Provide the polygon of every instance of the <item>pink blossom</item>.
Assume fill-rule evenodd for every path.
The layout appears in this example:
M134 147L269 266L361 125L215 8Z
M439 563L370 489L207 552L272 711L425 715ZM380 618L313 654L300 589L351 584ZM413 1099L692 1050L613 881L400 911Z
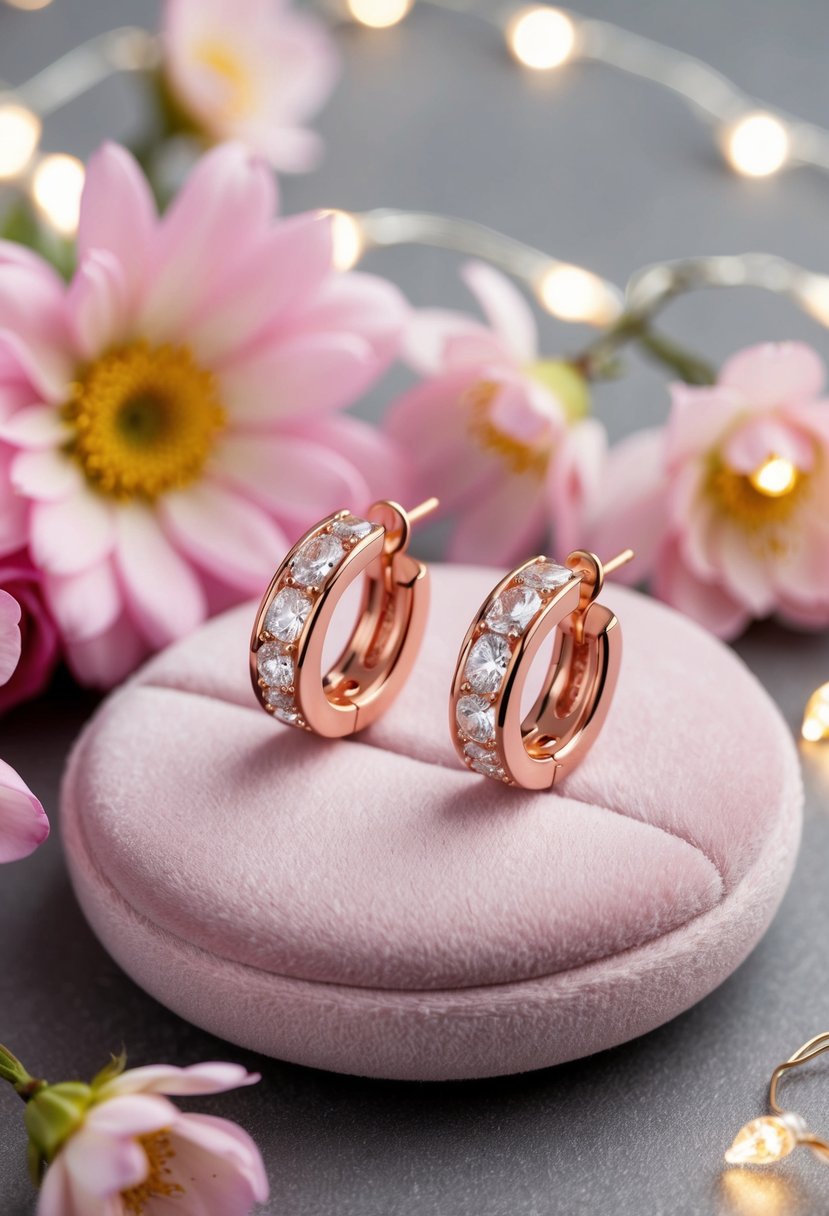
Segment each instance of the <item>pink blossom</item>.
M364 506L377 494L397 493L402 472L391 443L367 425L339 413L375 381L394 355L406 312L400 293L379 278L333 271L330 222L318 214L276 221L273 175L239 145L223 145L201 159L164 217L158 219L146 181L128 152L108 144L90 160L81 210L77 270L68 288L44 262L16 245L0 244L0 556L27 545L74 672L85 683L108 686L122 678L148 653L188 633L216 608L263 591L290 538L333 509Z
M40 575L24 552L0 559L0 588L14 599L18 607L19 617L17 628L20 641L20 655L13 672L5 673L2 654L3 640L0 625L0 714L40 693L49 681L59 656L60 648L57 629L44 601Z
M17 860L31 854L49 835L49 824L41 804L15 771L0 759L0 863ZM0 590L0 686L5 685L13 676L21 652L21 610L18 601L5 590Z
M668 427L638 432L616 446L611 454L603 496L593 526L594 545L609 552L620 543L636 548L637 558L625 573L632 582L650 575L655 593L726 639L736 636L753 619L775 614L795 625L824 628L829 622L829 401L821 397L826 373L819 357L804 344L789 343L748 348L728 360L713 387L674 386Z
M268 1201L269 1187L260 1153L251 1138L237 1124L212 1116L182 1113L165 1095L191 1096L221 1092L257 1082L259 1078L232 1064L212 1063L183 1068L157 1066L128 1070L94 1091L94 1097L80 1124L64 1142L46 1170L37 1205L37 1216L155 1216L174 1211L246 1216L255 1205Z
M598 422L584 417L589 405L585 380L574 368L560 360L539 358L537 327L528 303L504 276L482 263L467 264L462 275L486 315L488 325L455 311L423 310L414 316L409 330L407 352L410 362L426 378L393 405L386 421L386 431L404 447L415 467L415 496L438 495L443 510L458 517L448 550L452 559L506 564L527 556L543 541L552 512L558 549L562 554L581 541L581 522L585 501L592 497L605 452L605 432Z
M321 108L333 88L339 71L338 53L323 23L311 14L295 11L283 0L166 0L163 12L164 75L175 102L209 140L239 139L281 171L294 172L312 168L322 151L320 138L303 124Z

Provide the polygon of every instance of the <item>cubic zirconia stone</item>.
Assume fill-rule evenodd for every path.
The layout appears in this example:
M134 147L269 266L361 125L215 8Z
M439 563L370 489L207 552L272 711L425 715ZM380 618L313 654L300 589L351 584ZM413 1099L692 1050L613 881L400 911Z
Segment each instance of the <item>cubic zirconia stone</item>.
M265 615L264 629L284 643L294 642L299 636L312 605L310 599L302 593L291 587L286 587L279 592Z
M494 714L494 709L485 698L474 695L461 697L456 708L456 720L461 730L467 735L478 742L488 742L493 738L495 729Z
M521 580L524 585L540 591L552 591L564 585L574 577L573 571L554 562L545 561L537 563L524 571L521 576Z
M486 616L486 624L498 634L522 633L541 607L541 600L537 592L529 587L517 586L508 589L496 599Z
M266 643L260 647L257 657L257 666L260 677L271 688L287 688L293 684L294 676L294 664L292 658L282 652L276 643Z
M511 654L510 646L504 637L487 632L475 642L468 657L465 670L465 679L477 693L492 693L500 688Z
M482 747L476 743L467 743L464 748L464 752L471 762L471 767L483 775L499 778L504 777L504 772L499 763L497 754Z
M265 698L268 705L274 709L274 716L283 722L289 724L295 724L298 720L299 714L295 704L290 695L275 689L269 689Z
M302 546L291 563L291 571L297 583L306 587L318 587L331 571L343 560L345 553L341 541L333 536L324 534L308 541Z
M361 539L368 535L373 526L370 522L350 514L336 521L331 527L334 534L344 539L357 540Z

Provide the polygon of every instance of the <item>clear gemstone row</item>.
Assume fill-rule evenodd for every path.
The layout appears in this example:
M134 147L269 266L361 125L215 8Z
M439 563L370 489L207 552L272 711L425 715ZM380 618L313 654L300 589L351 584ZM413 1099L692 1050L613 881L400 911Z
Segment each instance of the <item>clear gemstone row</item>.
M295 699L295 645L301 635L314 603L329 578L340 565L351 548L370 533L376 525L348 513L333 521L328 527L305 541L288 562L282 580L265 614L257 657L257 669L263 703L280 721L301 727L305 726Z
M483 775L507 782L502 759L495 744L495 705L517 639L521 637L553 594L575 577L573 570L543 558L526 569L490 603L484 616L483 630L472 645L464 669L462 686L463 692L456 705L456 720L465 758L470 768Z

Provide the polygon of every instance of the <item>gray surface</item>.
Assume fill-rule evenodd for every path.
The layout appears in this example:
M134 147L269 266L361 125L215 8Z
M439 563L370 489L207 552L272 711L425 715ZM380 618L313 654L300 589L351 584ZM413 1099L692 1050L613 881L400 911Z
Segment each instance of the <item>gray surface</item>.
M299 1216L517 1216L582 1213L777 1216L824 1212L829 1204L829 1170L802 1151L775 1173L726 1183L720 1154L739 1124L761 1111L770 1068L809 1036L829 1027L829 752L804 756L808 798L804 846L794 881L769 935L736 974L707 1000L668 1026L621 1049L547 1072L494 1082L424 1086L358 1081L248 1057L266 1078L257 1089L199 1105L238 1119L254 1133L267 1158L273 1194L268 1212ZM672 98L598 68L584 66L550 82L520 74L499 55L485 26L424 8L405 28L381 36L346 32L347 78L322 124L331 146L321 172L284 184L286 211L321 205L426 207L478 219L619 279L645 261L690 253L768 249L829 271L825 240L829 181L807 171L767 183L742 183L721 170L706 135ZM56 835L37 856L0 874L0 1036L45 1076L89 1075L123 1040L136 1062L245 1056L168 1014L127 980L93 940L70 893ZM825 69L829 9L818 0L731 0L730 5L594 1L581 7L705 57L753 91L811 119L829 121L829 76ZM46 12L25 16L0 9L0 75L16 80L107 21L150 19L154 6L125 0L58 0ZM803 336L827 350L826 334L776 300L744 294L681 302L670 315L670 328L714 357L761 338ZM67 748L95 703L67 685L3 722L0 750L30 780L55 818L58 779ZM829 675L829 641L763 626L738 645L795 730L807 690ZM124 83L107 86L48 125L47 142L85 154L105 133L128 134L134 95ZM451 258L428 252L397 251L376 262L419 302L461 302ZM599 394L599 410L615 434L664 415L665 396L655 375L639 370L631 379ZM15 1104L5 1091L0 1094L0 1213L13 1216L32 1211ZM792 1104L829 1130L829 1066L816 1066L804 1081L792 1081ZM547 348L575 336L548 323Z

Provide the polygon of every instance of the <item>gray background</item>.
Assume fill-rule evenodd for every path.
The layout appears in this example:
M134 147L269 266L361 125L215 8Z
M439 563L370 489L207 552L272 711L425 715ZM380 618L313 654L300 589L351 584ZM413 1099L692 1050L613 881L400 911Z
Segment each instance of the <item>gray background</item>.
M110 1050L125 1042L135 1062L236 1057L265 1074L262 1086L199 1105L243 1122L264 1149L273 1190L268 1212L302 1216L515 1216L603 1213L768 1216L824 1212L829 1206L829 1171L803 1150L774 1172L728 1180L721 1172L722 1153L737 1127L763 1109L771 1068L809 1036L829 1027L829 751L803 754L808 799L804 845L793 884L767 937L731 979L695 1009L641 1040L586 1061L531 1075L480 1083L417 1085L355 1080L246 1056L180 1021L133 986L93 940L71 895L56 833L35 858L0 872L0 1035L37 1071L54 1079L93 1073ZM345 80L320 123L329 144L319 172L282 183L286 211L328 205L357 209L386 205L427 208L476 219L621 281L643 262L695 253L766 249L828 271L829 180L805 169L764 183L739 180L722 168L707 133L672 97L600 67L583 65L548 79L529 75L508 62L485 24L423 6L402 29L380 34L344 29ZM703 57L758 95L814 121L829 123L829 9L822 0L732 0L730 4L583 0L581 12L609 19ZM779 300L749 292L684 300L670 312L668 329L716 360L748 341L803 336L829 356L828 335ZM152 23L156 5L135 0L57 0L41 14L0 12L0 75L16 83L89 33L123 21ZM44 700L3 721L0 753L35 785L55 822L59 776L69 744L94 708L94 698L63 682ZM737 649L774 695L794 732L810 687L829 676L829 640L762 625L741 641ZM87 154L105 134L128 138L136 126L136 83L118 80L48 121L45 146ZM398 250L373 260L418 302L463 303L452 257L427 251ZM630 379L598 393L598 410L615 436L664 414L667 400L658 375L635 366ZM15 1098L0 1092L0 1212L14 1216L32 1211ZM793 1105L829 1132L829 1065L817 1065L788 1091ZM544 347L551 354L579 336L547 320ZM395 386L392 381L363 408L375 412Z

